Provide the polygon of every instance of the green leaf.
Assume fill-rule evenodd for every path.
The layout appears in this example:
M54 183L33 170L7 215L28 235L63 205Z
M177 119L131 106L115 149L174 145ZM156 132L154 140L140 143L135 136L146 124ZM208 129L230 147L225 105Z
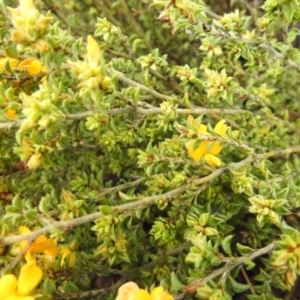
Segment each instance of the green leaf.
M70 294L79 292L79 290L75 284L73 282L69 281L65 281L62 283L62 287L64 291L64 292Z
M137 200L137 196L133 195L135 196L128 195L120 191L118 192L120 193L118 193L121 199L127 202L130 201L132 201Z
M43 281L42 286L43 290L48 293L51 294L55 293L57 290L56 286L54 281L48 278L45 278Z
M11 47L12 46L7 46L5 49L5 53L7 57L15 59L18 59L19 55L15 48Z
M231 284L231 286L234 292L236 293L240 293L249 289L249 285L247 284L238 283L238 282L234 280L231 276L229 276L229 280Z
M282 9L283 13L285 16L288 23L290 23L293 19L293 18L295 11L295 6L291 3L290 3L286 5L283 5Z
M106 205L101 205L100 207L100 211L101 211L103 215L109 215L113 213L114 212L113 207Z
M232 256L231 246L231 242L233 237L233 235L228 235L230 236L225 237L221 244L222 244L223 249L226 253L227 254L230 256Z
M138 208L135 213L135 215L136 215L138 219L140 219L142 214L143 210L142 208Z
M293 28L288 32L287 37L287 43L291 43L295 40L298 35L300 35L300 30L297 28Z
M245 246L241 244L237 243L237 248L240 254L243 255L247 255L253 252L254 250L251 248L247 246Z
M182 290L183 289L185 285L181 283L175 274L174 271L171 274L171 283L172 289L174 289L176 291Z
M248 257L244 258L244 264L246 265L246 269L249 270L253 269L255 267L255 263L249 258Z

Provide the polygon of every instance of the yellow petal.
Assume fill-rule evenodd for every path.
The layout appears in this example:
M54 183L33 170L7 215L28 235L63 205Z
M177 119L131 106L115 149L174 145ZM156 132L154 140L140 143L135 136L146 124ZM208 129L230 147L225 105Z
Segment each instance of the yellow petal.
M209 164L210 166L214 168L216 166L220 166L221 164L221 160L217 157L209 153L205 155L204 158Z
M55 243L54 239L48 239L49 243L49 244L48 248L44 251L44 253L49 255L53 258L55 258L57 256L58 252L58 250L56 242Z
M136 293L133 299L136 300L153 300L153 299L149 293L147 291L143 289L139 289Z
M87 59L90 67L95 68L93 67L98 67L102 59L101 52L101 51L98 44L94 38L90 35L89 35L87 39Z
M202 141L199 146L195 150L193 149L194 147L195 140L191 140L188 147L188 153L195 161L199 162L202 156L203 157L208 152L206 148L211 142L207 141Z
M27 252L26 250L25 257L26 262L36 261L36 260L35 256L32 255L29 249Z
M210 151L207 151L210 153L214 155L215 155L219 154L222 149L222 148L219 141L215 141L217 142L213 142L212 146Z
M207 130L207 126L202 124L201 123L198 127L198 132L202 134L206 134L208 133ZM197 125L196 121L195 121L193 116L189 115L187 119L187 122L191 125L195 127L197 127Z
M208 133L207 130L207 126L202 124L200 124L198 130L199 133L203 134L207 134Z
M193 125L194 125L194 117L191 115L189 115L187 119L187 122Z
M222 136L226 136L226 131L228 130L228 126L224 123L227 122L223 119L219 121L216 125L214 129L214 131L218 134Z
M23 61L18 66L21 71L27 71L29 74L34 75L38 74L47 70L47 68L41 64L41 62L34 58L30 58Z
M11 69L12 69L18 65L19 61L15 59L7 58L4 58L0 59L0 72L1 70L4 74L8 74L8 73L5 68L5 64L6 65L8 61L9 63L9 65Z
M124 284L118 289L118 295L116 299L117 300L133 300L135 299L135 295L139 290L139 289L138 285L133 282L128 282Z
M4 299L7 300L35 300L35 298L31 296L20 296L16 294L14 295L12 295Z
M159 287L154 288L152 292L151 293L152 298L156 299L157 298L162 294L163 294L164 290L163 287L159 286Z
M35 58L28 58L30 59L26 59L21 62L18 67L19 67L20 70L23 70L24 67L26 67L31 64L31 62L35 60Z
M35 7L33 1L34 0L19 0L20 5L19 6L20 9L25 10L35 9Z
M10 118L13 119L15 119L17 117L16 112L16 111L12 109L8 109L5 111L5 115Z
M0 282L0 299L4 299L10 295L14 294L17 290L17 286L18 282L15 276L11 274L8 274L1 277Z
M21 234L27 234L31 233L31 231L28 227L24 226L19 226L18 229Z
M75 261L75 256L73 252L68 248L67 247L63 247L61 250L62 256L60 265L63 266L65 264L65 260L68 255L69 257L69 267L72 267L74 265Z
M31 231L28 227L24 226L19 226L18 229L21 234L27 234L31 233ZM20 247L21 249L25 247L26 246L28 242L26 241L24 241L20 243Z
M30 294L42 280L43 274L42 270L38 267L37 268L36 263L35 261L31 261L31 262L25 264L21 269L20 274L18 280L18 291L19 295L24 296L26 296Z
M156 287L151 293L152 299L155 300L172 300L175 298L169 294L167 293L169 292L164 291L163 287L159 286L160 287Z
M51 241L44 235L43 235L41 236L40 236L34 241L30 247L30 251L33 252L43 252L48 249L51 245Z

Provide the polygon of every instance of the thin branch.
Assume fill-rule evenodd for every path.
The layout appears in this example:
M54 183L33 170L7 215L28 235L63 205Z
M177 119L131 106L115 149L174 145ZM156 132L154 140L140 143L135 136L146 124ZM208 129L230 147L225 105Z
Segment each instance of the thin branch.
M20 127L22 125L23 121L24 120L15 120L17 121L5 122L1 122L0 125L0 130L3 129L9 129L15 127Z
M122 73L118 72L117 77L120 81L124 82L132 86L134 86L138 87L142 90L145 91L159 99L166 100L167 100L171 97L160 93L153 89L148 87L128 78L124 75Z
M66 229L71 229L72 227L81 225L104 217L104 214L101 212L97 212L88 215L70 220L64 221L56 221L51 224L46 226L31 233L23 235L4 237L0 237L0 245L8 245L20 242L26 240L30 242L31 241L35 240L38 236L42 235L55 228ZM132 210L138 208L142 208L147 207L162 198L171 199L175 196L185 192L186 190L186 186L169 191L163 194L146 197L136 201L112 207L113 213L119 213Z
M243 276L245 280L249 286L249 288L252 294L255 295L256 295L256 293L248 276L247 272L246 272L244 267L242 265L241 267L241 271Z
M127 188L135 186L141 183L145 178L142 177L142 178L137 179L136 181L124 183L124 184L116 186L117 187L108 188L104 188L103 191L93 197L99 198L98 199L108 194L115 193L115 192L120 191Z
M250 259L252 260L263 255L268 254L271 252L276 249L276 245L274 242L262 248L257 250L246 256L239 257L234 259L231 264L228 264L221 268L216 270L207 276L201 279L195 281L188 285L184 288L184 293L189 295L195 293L197 288L199 288L203 283L207 283L208 282L219 276L223 275L224 273L228 273L233 269L245 263L245 261Z
M13 258L7 266L1 270L2 275L6 274L6 273L14 268L22 259L27 250L30 248L31 244L31 242L28 242L20 251L17 255L17 256Z
M137 107L131 107L127 106L129 107L104 110L100 110L102 109L88 111L76 114L63 114L63 118L70 120L80 120L92 115L95 114L120 115L128 113L136 113L142 115L147 115L158 114L163 113L163 109L159 107L152 107L148 109ZM175 112L179 115L185 115L194 114L198 115L213 114L232 115L237 114L252 114L249 111L240 109L214 109L200 108L196 107L189 109L176 109ZM21 127L23 120L15 120L17 121L3 122L0 123L0 129L9 129L15 127Z

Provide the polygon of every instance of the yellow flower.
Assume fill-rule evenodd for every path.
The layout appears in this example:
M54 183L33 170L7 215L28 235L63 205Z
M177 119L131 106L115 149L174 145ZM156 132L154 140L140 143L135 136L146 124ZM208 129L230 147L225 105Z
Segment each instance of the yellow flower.
M60 263L60 266L64 266L66 264L66 260L65 262L67 256L69 256L69 262L68 267L70 267L74 266L75 262L75 256L74 252L69 249L70 248L64 247L63 247L60 252L62 255Z
M54 258L57 256L57 246L56 242L52 239L48 239L45 235L42 235L37 238L30 246L28 250L27 250L25 254L25 258L27 262L34 261L35 261L35 257L30 253L38 253L42 252ZM22 234L27 234L31 233L31 230L25 226L19 226L19 232ZM20 243L20 247L21 249L25 247L27 245L27 241L24 241Z
M116 299L117 300L172 300L175 298L168 293L168 292L164 291L163 287L159 286L159 287L154 288L150 295L146 290L138 288L138 285L133 282L128 282L121 286L118 291L118 295Z
M30 9L35 9L35 8L34 4L32 0L19 0L20 6L21 9L25 11L32 10Z
M97 67L102 65L103 64L103 60L101 51L98 44L94 38L90 35L89 35L87 39L87 52L86 57L88 64L90 68L97 68Z
M41 281L43 276L43 272L40 268L36 266L36 261L31 261L22 266L18 279L14 275L10 274L5 275L0 278L0 300L34 300L34 297L28 295L36 288L36 287Z
M41 62L34 58L29 58L31 59L27 59L21 62L18 67L21 71L27 71L28 74L32 75L36 75L40 73L44 72L48 69L43 65L42 66Z
M194 149L195 144L196 140L194 139L188 142L188 153L195 161L199 162L202 158L212 167L221 166L221 160L216 156L221 152L222 148L219 141L202 141L196 149ZM207 126L202 124L197 125L193 117L189 115L188 119L188 123L193 126L197 127L198 133L206 135L211 135L207 131ZM225 120L220 120L217 124L214 129L215 133L222 136L226 136L226 131L228 130L228 126L225 124Z
M215 133L216 133L222 136L227 136L227 134L226 133L229 127L224 123L227 122L223 119L221 120L217 123L217 124L214 129Z
M5 74L9 74L9 73L5 68L5 67L8 62L11 69L12 69L18 65L19 61L15 59L9 58L1 58L0 61L0 71L4 73Z
M5 112L5 115L9 118L13 119L17 118L17 115L15 110L11 109L7 109Z

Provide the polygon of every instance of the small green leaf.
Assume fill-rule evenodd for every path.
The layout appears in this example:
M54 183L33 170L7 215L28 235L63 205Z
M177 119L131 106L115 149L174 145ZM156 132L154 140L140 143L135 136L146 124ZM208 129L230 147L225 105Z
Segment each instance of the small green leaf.
M56 292L57 290L56 286L54 281L48 278L45 278L45 279L42 284L42 287L43 291L48 292L46 293L52 294Z
M138 208L135 213L138 219L140 219L142 214L143 210L142 208Z
M15 48L11 47L12 46L7 46L5 50L5 52L6 56L10 58L17 59L19 55Z
M255 267L255 263L249 258L248 257L244 258L244 264L246 265L246 269L249 270L253 269Z
M171 274L171 281L172 289L176 291L182 290L183 289L185 285L181 283L173 271Z
M237 247L240 254L243 255L247 255L253 252L254 250L251 248L238 243L237 242Z
M132 201L137 200L137 196L133 195L135 196L128 195L120 191L118 192L120 193L118 193L121 199L127 202L128 201Z
M233 237L233 235L228 235L230 236L225 237L223 241L222 240L222 245L223 249L226 253L227 254L230 256L232 256L231 246L231 242Z
M288 32L287 37L287 41L288 43L292 43L296 38L299 34L300 36L300 30L297 28L293 28Z
M229 281L230 279L231 286L234 292L239 293L240 293L249 289L249 285L247 284L238 283L238 282L233 279L233 278L229 276Z
M101 205L100 207L100 211L104 214L102 215L109 215L113 213L114 212L113 207L106 205Z

